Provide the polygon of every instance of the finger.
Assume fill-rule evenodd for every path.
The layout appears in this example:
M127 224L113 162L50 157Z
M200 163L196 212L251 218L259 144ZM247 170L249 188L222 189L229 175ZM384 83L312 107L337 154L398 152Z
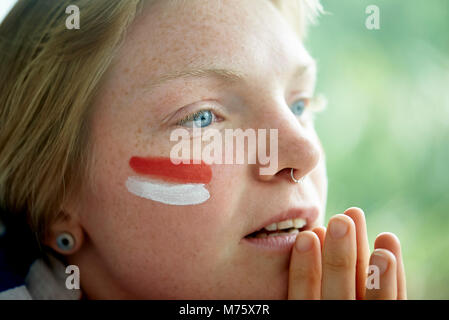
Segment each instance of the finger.
M359 208L355 207L351 207L344 212L344 214L348 215L354 222L356 230L357 257L356 268L356 299L363 300L365 295L366 287L365 289L366 282L367 270L369 262L370 256L370 252L367 231L365 217L363 210Z
M305 300L320 299L321 279L321 258L320 241L317 235L311 231L303 231L298 234L296 240L294 248L293 248L290 262L288 290L288 299L295 300Z
M397 266L397 281L398 295L397 299L402 300L407 299L406 283L406 279L403 261L402 257L401 248L400 242L397 236L392 233L386 232L378 235L375 241L374 248L382 248L386 249L390 251L395 255Z
M311 230L318 236L318 237L320 241L320 245L321 251L322 251L324 243L325 236L326 232L326 228L323 226L319 226L321 227L316 227Z
M374 266L379 269L375 270L368 276L368 281L365 296L367 300L393 300L397 299L397 282L396 259L393 253L385 249L376 249L371 256L369 264L371 269Z
M324 243L322 262L322 299L355 299L356 260L357 254L355 228L353 220L349 217L342 214L338 214L330 219Z

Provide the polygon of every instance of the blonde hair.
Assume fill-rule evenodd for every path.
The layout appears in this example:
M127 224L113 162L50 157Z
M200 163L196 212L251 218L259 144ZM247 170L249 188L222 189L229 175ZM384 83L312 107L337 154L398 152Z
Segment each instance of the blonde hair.
M88 178L89 160L86 150L89 150L89 120L93 99L128 27L138 13L143 4L157 0L79 0L75 2L71 0L19 0L0 26L0 208L6 220L20 216L25 220L39 240L43 239L51 222L59 217L62 203L69 193L76 193L83 180ZM271 0L291 24L300 37L304 37L307 21L312 21L321 10L318 0ZM65 24L65 8L74 3L81 9L81 28L77 30L67 30Z

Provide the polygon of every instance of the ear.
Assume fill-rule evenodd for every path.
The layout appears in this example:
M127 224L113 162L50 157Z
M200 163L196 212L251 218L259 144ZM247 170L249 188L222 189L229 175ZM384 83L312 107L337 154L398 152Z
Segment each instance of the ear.
M56 252L62 255L71 255L77 252L82 247L84 240L84 233L82 227L77 218L75 218L62 212L61 212L59 217L52 223L46 236L44 242L45 245L51 248ZM69 250L65 250L61 249L58 245L58 237L64 233L69 233L73 237L74 243L73 247Z

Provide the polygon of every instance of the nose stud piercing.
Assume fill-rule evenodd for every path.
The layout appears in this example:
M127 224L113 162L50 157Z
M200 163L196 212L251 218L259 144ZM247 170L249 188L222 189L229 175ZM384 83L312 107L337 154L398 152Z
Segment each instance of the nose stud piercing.
M69 251L73 249L75 244L75 240L73 236L69 233L67 232L63 232L56 238L57 245L61 250L65 251Z

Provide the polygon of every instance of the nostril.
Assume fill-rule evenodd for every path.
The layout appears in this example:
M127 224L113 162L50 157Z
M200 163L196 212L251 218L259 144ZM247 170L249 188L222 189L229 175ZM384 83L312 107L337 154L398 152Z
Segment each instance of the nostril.
M290 178L290 176L291 168L285 168L281 170L280 170L276 175L284 177L284 176Z
M302 181L304 178L305 177L300 174L300 170L293 168L285 168L280 171L276 174L280 177L282 177L286 179L290 182L294 182L297 183L302 182Z

